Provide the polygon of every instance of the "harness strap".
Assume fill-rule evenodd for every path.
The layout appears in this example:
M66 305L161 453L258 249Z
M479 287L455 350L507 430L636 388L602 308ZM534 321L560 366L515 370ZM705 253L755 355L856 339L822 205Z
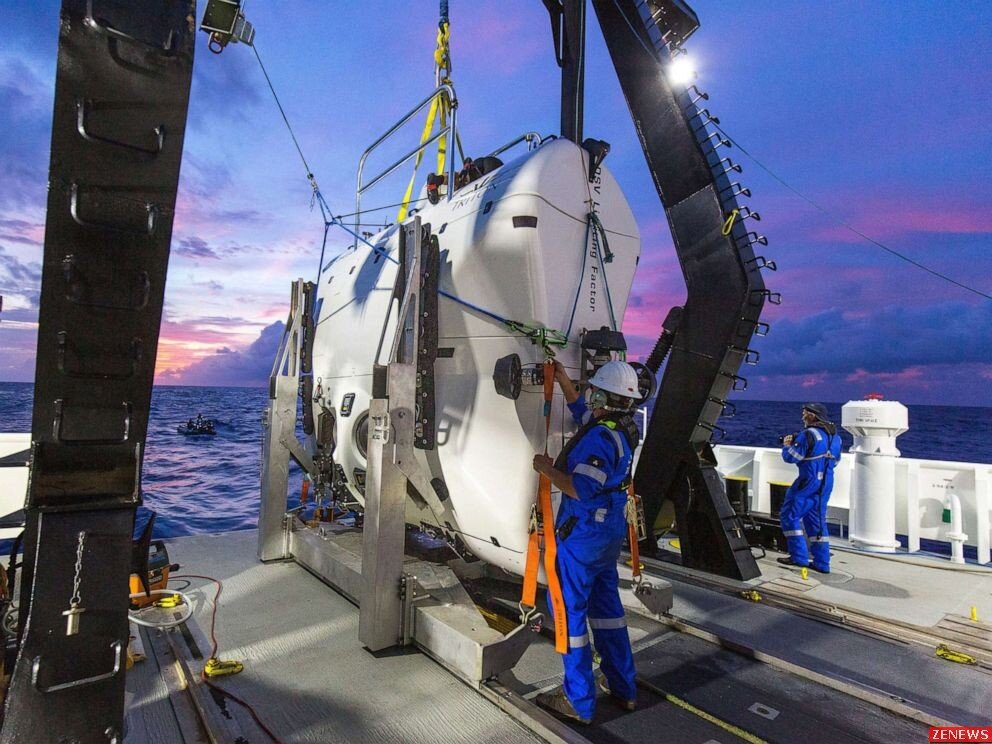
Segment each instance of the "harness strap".
M567 653L569 646L566 611L556 565L557 551L551 495L551 479L542 473L539 478L538 496L531 522L521 603L522 621L526 621L535 606L537 585L538 557L543 544L545 570L547 579L549 599L554 617L556 652L563 654ZM553 361L545 364L544 381L545 451L546 455L551 421L551 406L554 390L554 370Z
M818 499L822 499L827 479L826 476L830 467L830 463L828 462L821 476L820 486L817 493ZM828 461L834 459L835 459L831 451L832 441L834 435L830 434L827 439L827 451L825 457ZM821 506L818 502L817 506L818 510Z

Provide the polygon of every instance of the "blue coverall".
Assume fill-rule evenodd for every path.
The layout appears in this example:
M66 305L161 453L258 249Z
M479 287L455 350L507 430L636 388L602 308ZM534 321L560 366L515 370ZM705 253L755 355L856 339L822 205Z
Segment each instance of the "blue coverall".
M557 546L557 568L567 615L569 650L563 657L565 693L579 716L591 719L594 715L596 692L587 625L592 629L593 637L611 693L625 700L636 700L635 667L622 604L620 600L617 563L627 532L625 513L627 494L623 487L632 466L633 454L624 434L603 422L587 431L569 454L566 465L578 499L563 494L556 521L559 536ZM578 424L588 421L589 412L585 400L581 398L568 406ZM570 523L572 528L564 536L562 527Z
M841 455L841 440L838 434L829 434L820 427L813 426L805 429L797 435L792 443L782 447L782 457L787 462L797 464L800 473L787 491L780 512L780 521L792 562L800 566L809 565L811 552L813 568L824 573L829 572L830 556L826 518L827 504L833 485L833 471ZM807 548L806 536L809 537L811 547Z

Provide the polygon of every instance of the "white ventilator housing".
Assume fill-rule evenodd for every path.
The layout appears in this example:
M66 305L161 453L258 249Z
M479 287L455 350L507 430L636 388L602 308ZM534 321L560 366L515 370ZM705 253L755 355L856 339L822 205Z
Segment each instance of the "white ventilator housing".
M641 245L635 219L613 176L603 166L591 183L588 178L588 153L570 141L557 138L517 158L432 205L422 200L419 215L440 241L442 290L502 317L569 332L569 345L556 353L574 378L578 377L580 331L611 325L608 297L618 327L622 321ZM546 450L542 387L525 384L517 401L497 395L492 376L497 359L516 352L525 366L544 361L543 349L502 323L442 296L439 313L439 357L436 362L437 448L431 451L416 450L427 480L440 479L448 496L443 513L433 513L423 500L408 499L407 523L435 525L462 541L476 556L515 573L522 573L532 506L539 481L532 467L533 456ZM315 405L336 411L336 462L342 466L352 494L363 501L360 483L367 465L365 454L373 363L398 266L360 243L324 266L319 278L319 311L313 349L313 374L324 396ZM572 426L561 396L555 391L549 452L555 456ZM593 204L607 234L613 261L602 262L587 227L589 210ZM395 225L369 240L395 259L398 253L398 234ZM387 354L395 328L388 327L384 346ZM344 412L345 397L354 395L348 416Z
M849 401L842 408L842 426L854 436L851 451L855 458L850 494L849 534L852 544L865 549L881 552L894 552L899 545L896 539L895 460L901 455L896 446L896 438L908 430L908 409L899 402L876 399Z

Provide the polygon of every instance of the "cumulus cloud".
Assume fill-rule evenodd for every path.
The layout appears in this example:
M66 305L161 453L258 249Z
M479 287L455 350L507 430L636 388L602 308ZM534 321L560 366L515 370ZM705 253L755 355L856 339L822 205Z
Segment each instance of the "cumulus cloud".
M175 241L172 250L174 254L187 257L205 259L215 259L219 258L216 252L208 245L206 241L197 236L188 236Z
M27 291L36 289L40 286L41 276L41 263L33 262L27 263L20 260L15 256L9 253L0 245L0 281L4 281L9 291Z
M266 385L283 331L284 325L283 321L277 321L263 328L258 338L243 350L233 350L227 346L219 347L215 354L200 360L185 368L165 370L158 377L158 381L165 384L249 387Z
M294 245L281 243L268 247L240 243L230 240L223 241L213 240L209 242L201 236L195 235L186 235L173 240L172 253L176 256L187 258L205 260L218 260L231 257L263 253L294 253L299 250Z
M874 373L900 372L909 367L943 364L953 361L960 363L989 363L992 346L992 303L969 305L962 303L946 303L925 307L888 307L861 314L835 309L800 318L786 317L775 322L768 337L761 341L761 373L797 375L845 372L861 369Z
M32 322L37 319L41 278L41 263L23 261L0 246L0 296L4 297L3 319Z
M43 242L44 232L44 226L33 222L22 219L0 218L0 240L27 245L36 246Z
M896 399L908 404L939 405L992 406L992 387L986 383L992 379L992 364L970 363L960 364L948 363L925 366L912 366L900 371L875 373L861 368L852 372L823 372L811 374L750 375L748 392L739 395L749 399L764 400L795 400L802 398L834 402L863 399L868 393L878 393L891 400Z

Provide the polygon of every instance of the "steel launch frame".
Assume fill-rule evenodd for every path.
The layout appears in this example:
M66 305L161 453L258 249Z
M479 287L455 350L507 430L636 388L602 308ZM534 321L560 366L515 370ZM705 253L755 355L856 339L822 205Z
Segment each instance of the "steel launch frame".
M414 447L433 448L433 438L423 436L423 429L434 424L418 404L418 389L424 389L425 358L432 368L437 345L437 299L440 256L429 229L417 215L401 225L399 260L392 302L397 327L384 365L374 364L363 527L361 531L331 523L309 527L287 508L288 460L295 459L308 473L317 473L295 435L300 365L295 361L306 357L302 333L308 285L301 279L293 284L290 315L270 382L270 395L263 448L262 508L258 536L258 556L263 560L293 559L359 606L359 639L370 651L377 652L397 646L414 644L474 687L514 666L532 640L539 615L505 636L487 626L458 576L471 568L462 562L457 572L449 566L410 558L405 555L406 504L411 488L430 501L439 499L414 459Z

